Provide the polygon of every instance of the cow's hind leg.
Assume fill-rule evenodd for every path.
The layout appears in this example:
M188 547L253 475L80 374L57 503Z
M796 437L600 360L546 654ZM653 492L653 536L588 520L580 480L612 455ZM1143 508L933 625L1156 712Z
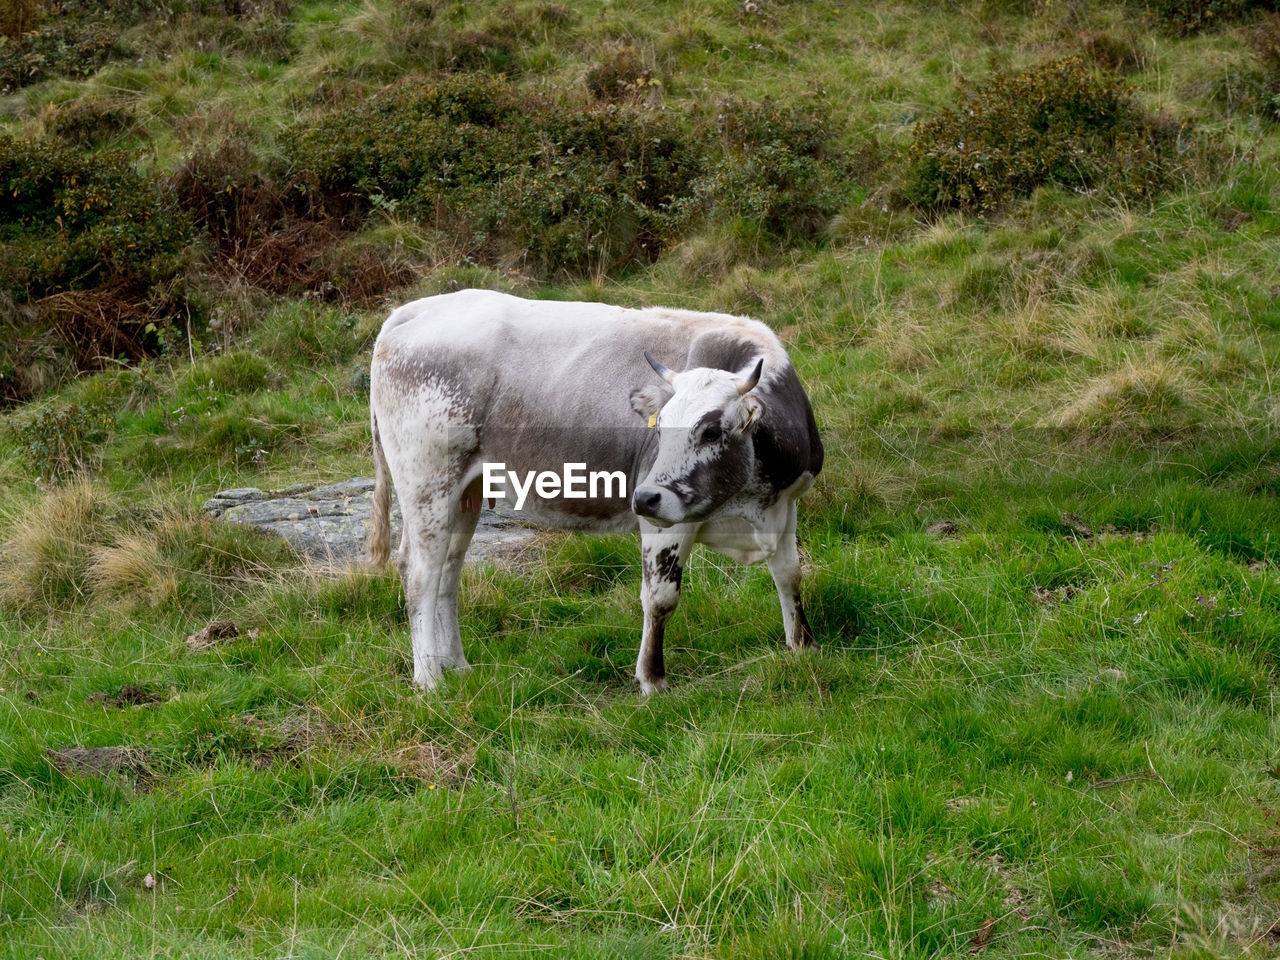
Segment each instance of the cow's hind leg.
M636 677L645 695L667 689L663 646L664 628L678 604L683 568L694 542L696 528L673 527L665 530L649 527L642 522L642 602L644 613L643 632L636 667Z
M449 667L462 672L470 669L462 648L458 610L458 592L466 553L478 522L482 501L480 495L481 486L478 480L467 487L452 513L448 548L438 589L435 617L436 643L444 651Z
M781 537L776 552L766 561L777 590L783 617L787 646L794 650L816 646L813 634L804 612L800 593L801 569L796 534L796 505L793 500L789 506L786 528Z
M414 663L414 683L424 689L434 688L445 669L455 666L454 657L460 653L448 631L439 629L440 596L452 543L451 526L455 495L449 483L425 484L418 487L415 498L405 498L403 544L400 556L402 580L410 623Z

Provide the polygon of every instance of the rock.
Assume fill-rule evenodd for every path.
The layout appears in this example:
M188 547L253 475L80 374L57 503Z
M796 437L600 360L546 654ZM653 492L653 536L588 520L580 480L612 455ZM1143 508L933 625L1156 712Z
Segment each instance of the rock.
M285 537L306 558L340 567L366 558L374 479L358 477L329 485L299 484L275 492L243 487L219 492L204 504L204 512L214 518L250 526ZM469 560L486 559L518 547L532 536L535 531L521 524L514 512L505 507L498 510L483 509L468 554ZM391 519L393 544L398 543L402 525L398 504L393 496Z

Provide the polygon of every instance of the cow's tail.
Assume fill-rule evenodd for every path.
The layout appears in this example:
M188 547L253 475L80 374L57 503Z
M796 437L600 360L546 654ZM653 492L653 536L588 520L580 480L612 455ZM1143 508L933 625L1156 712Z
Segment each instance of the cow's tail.
M375 464L375 483L371 524L371 530L368 543L371 563L378 570L384 569L389 561L391 532L390 517L391 495L391 485L389 471L379 433L376 413L371 413L372 437L372 445Z

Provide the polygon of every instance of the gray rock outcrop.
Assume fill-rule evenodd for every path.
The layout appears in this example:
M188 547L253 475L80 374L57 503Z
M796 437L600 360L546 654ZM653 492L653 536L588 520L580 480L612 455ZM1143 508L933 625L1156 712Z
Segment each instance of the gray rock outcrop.
M245 524L284 537L303 555L317 562L344 565L367 558L367 541L372 511L373 479L358 478L327 485L299 484L277 491L267 491L255 488L238 488L221 491L203 505L206 515L229 522ZM468 553L468 560L491 559L500 553L516 548L534 533L532 529L521 524L509 510L494 511L485 507L482 513ZM402 525L398 503L392 498L392 546L398 544Z

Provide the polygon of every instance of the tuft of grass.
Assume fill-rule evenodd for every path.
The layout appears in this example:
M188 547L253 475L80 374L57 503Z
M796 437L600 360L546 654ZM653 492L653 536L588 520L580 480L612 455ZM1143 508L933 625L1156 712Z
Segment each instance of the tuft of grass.
M5 517L5 548L0 554L0 604L23 611L56 608L87 598L86 577L93 560L92 545L100 539L104 527L106 506L101 490L85 480L80 479L53 490L38 500Z
M160 606L173 600L178 593L179 581L177 573L166 564L160 544L153 532L129 530L116 535L111 543L92 546L86 581L96 599L126 609L139 605Z
M1077 396L1059 409L1051 421L1053 426L1070 434L1093 439L1116 439L1131 438L1146 441L1176 437L1197 424L1201 416L1201 407L1181 371L1172 363L1164 360L1131 360L1121 369L1093 378L1083 385Z

